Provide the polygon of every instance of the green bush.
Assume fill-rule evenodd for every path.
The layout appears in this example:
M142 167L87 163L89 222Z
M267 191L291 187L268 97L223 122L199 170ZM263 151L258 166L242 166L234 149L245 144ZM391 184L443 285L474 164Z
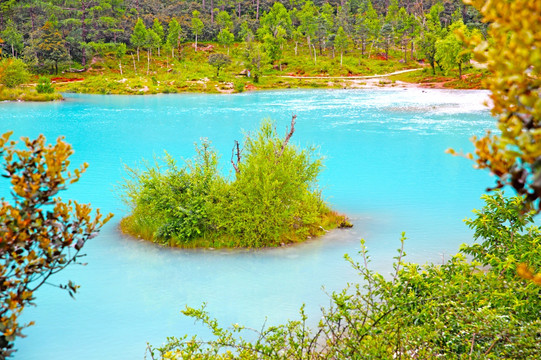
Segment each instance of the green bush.
M44 94L49 94L54 93L54 88L52 85L50 78L44 76L39 78L38 81L36 88L37 93Z
M279 246L283 243L305 240L308 236L321 234L321 224L329 227L348 226L345 218L331 212L324 203L317 188L317 178L322 166L321 159L314 157L314 149L301 150L288 143L294 130L292 121L292 129L284 139L277 137L272 121L264 121L256 136L246 138L242 155L235 163L235 180L227 181L217 173L217 156L207 141L196 147L197 155L193 161L187 161L184 167L179 168L171 157L166 156L164 165L157 162L152 166L146 165L143 170L128 168L130 178L122 186L124 200L131 207L131 214L122 221L122 228L125 232L164 244L183 246L204 246L253 247Z
M516 264L510 258L520 256L526 248L537 266L541 260L540 231L527 216L521 225L501 224L500 219L514 219L522 199L516 198L506 199L500 193L485 197L487 205L470 224L482 242L476 245L466 246L445 264L421 266L404 261L404 234L392 274L384 276L369 269L370 258L362 240L359 263L346 255L347 259L360 276L360 284L350 285L345 290L331 294L331 306L323 311L323 315L315 329L308 328L306 315L301 307L301 319L256 331L235 324L231 330L222 327L203 309L186 308L183 313L201 322L211 330L215 338L207 342L195 337L168 338L166 345L157 348L149 347L152 358L173 359L316 359L320 360L349 359L536 359L541 358L541 320L539 316L541 301L539 285L516 276ZM484 262L469 262L464 255L479 251L492 262L489 267L482 267ZM498 245L494 243L502 231L520 235L515 242L509 238ZM500 245L506 246L506 252L502 254Z
M29 74L27 70L26 64L21 60L16 58L11 58L0 61L0 83L9 88L13 88L24 83L28 82L29 78Z
M197 155L194 161L187 161L183 168L179 168L173 158L166 153L165 167L158 162L153 166L147 166L144 171L128 168L131 178L123 184L124 192L124 200L133 208L130 223L131 231L163 243L168 242L172 237L187 242L196 237L202 236L208 229L207 215L209 195L214 184L220 180L217 171L217 155L210 147L209 142L203 142L201 146L196 147Z

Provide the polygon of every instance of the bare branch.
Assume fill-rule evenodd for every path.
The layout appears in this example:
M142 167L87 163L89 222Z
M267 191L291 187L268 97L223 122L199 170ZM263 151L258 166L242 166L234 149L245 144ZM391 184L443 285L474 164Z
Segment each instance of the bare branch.
M278 155L277 154L277 158L280 158L282 155L287 145L295 130L294 125L295 127L295 122L297 115L292 115L291 126L291 127L287 133L282 144L281 149Z
M240 172L238 165L240 164L241 158L241 153L239 143L236 139L235 141L235 144L232 150L231 161L231 163L237 174L241 173ZM235 155L235 150L236 152L236 164L234 159Z

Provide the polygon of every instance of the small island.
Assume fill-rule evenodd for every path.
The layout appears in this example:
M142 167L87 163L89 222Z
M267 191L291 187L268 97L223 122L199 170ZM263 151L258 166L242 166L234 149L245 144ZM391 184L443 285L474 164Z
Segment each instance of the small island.
M126 167L130 176L122 185L123 199L132 212L120 222L122 232L164 245L187 248L259 248L283 246L304 241L309 238L322 235L331 229L353 226L345 216L331 210L323 200L321 192L317 187L317 179L322 167L322 159L316 155L315 148L301 149L289 143L295 129L296 116L292 116L290 127L283 139L279 137L272 121L265 119L256 135L246 136L243 146L235 141L231 156L234 179L229 181L218 173L218 156L207 140L196 146L196 157L180 168L171 156L166 154L163 164L147 165L143 170Z

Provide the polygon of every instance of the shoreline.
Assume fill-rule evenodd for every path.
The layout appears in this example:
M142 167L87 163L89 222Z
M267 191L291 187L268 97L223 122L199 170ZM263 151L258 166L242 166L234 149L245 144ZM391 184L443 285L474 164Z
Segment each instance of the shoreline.
M20 91L17 98L10 97L10 92L3 97L5 89L0 89L0 102L38 102L61 101L65 100L61 93L68 94L126 95L139 96L165 94L231 94L249 92L295 89L371 89L394 88L470 90L487 90L486 87L462 87L461 79L446 79L442 81L410 82L402 79L403 75L421 71L425 68L417 68L402 70L385 74L350 76L309 76L287 75L268 75L263 78L268 79L275 79L270 85L260 85L249 82L243 86L241 90L235 88L232 82L213 82L208 79L201 79L193 82L199 86L193 89L172 91L165 89L151 89L145 86L140 89L119 89L114 93L105 93L99 89L90 92L80 88L71 89L71 85L84 84L87 79L54 83L57 88L54 99L50 95L43 99L35 97L33 84L26 84L21 89L31 89L30 93ZM28 94L34 95L27 101ZM112 81L123 81L110 79Z

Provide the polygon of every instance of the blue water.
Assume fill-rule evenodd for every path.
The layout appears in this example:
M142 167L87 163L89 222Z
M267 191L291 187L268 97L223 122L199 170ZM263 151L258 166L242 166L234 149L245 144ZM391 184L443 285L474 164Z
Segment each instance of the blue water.
M37 294L37 307L25 309L23 321L35 320L36 324L25 331L27 337L17 341L17 359L143 359L147 341L158 346L169 336L206 332L179 313L182 308L207 302L207 310L224 324L239 323L258 328L268 318L267 323L274 324L296 317L300 306L304 302L313 325L318 322L320 307L330 304L327 292L340 289L357 277L343 259L344 253L355 254L359 249L359 239L365 238L371 254L373 269L389 272L402 230L407 234L406 251L410 260L423 263L430 261L440 262L456 252L461 243L471 241L471 235L461 221L482 205L479 196L495 181L484 172L473 169L470 161L443 153L448 148L471 150L470 136L482 134L495 123L485 106L487 92L407 89L377 90L300 90L218 95L109 96L69 95L66 101L55 103L0 103L0 131L14 130L14 138L45 134L50 142L62 135L74 148L73 165L89 162L89 170L62 197L89 203L117 216L86 247L88 265L69 268L54 279L59 283L69 278L82 286L75 302L59 289L45 286ZM336 209L349 215L355 227L348 231L340 230L298 246L258 251L228 250L171 250L120 235L117 226L125 211L115 189L124 175L123 164L133 165L142 159L162 155L165 148L172 156L188 158L194 155L193 144L206 136L221 154L222 172L229 174L229 159L234 139L241 140L246 132L255 132L262 118L276 118L278 131L284 133L292 114L298 115L294 142L300 145L318 144L326 166L320 182L327 200ZM0 182L0 195L9 196L8 182Z

